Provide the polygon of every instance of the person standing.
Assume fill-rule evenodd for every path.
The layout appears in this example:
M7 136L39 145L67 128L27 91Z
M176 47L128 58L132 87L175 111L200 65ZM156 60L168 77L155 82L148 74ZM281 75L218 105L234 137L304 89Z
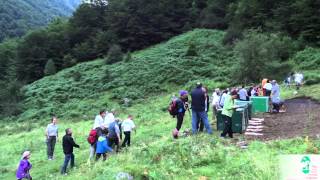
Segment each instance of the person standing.
M243 87L239 90L238 95L239 93L239 99L242 101L247 101L248 99L248 94L247 90L246 90L244 85L241 86Z
M197 85L195 89L193 90L191 94L192 100L191 109L192 107L192 130L193 134L196 134L197 132L197 122L198 122L200 118L203 122L208 134L212 134L212 130L208 121L208 115L206 111L206 103L205 105L206 98L205 93L202 88L202 84L201 83L197 83Z
M302 84L304 78L302 73L297 73L294 75L294 79L296 86L296 90L299 90Z
M265 96L266 96L270 97L272 89L272 83L271 85L270 80L267 80L267 82L264 87L265 91Z
M224 105L225 97L229 94L227 93L229 92L227 88L226 90L224 90L220 98L219 103L219 105L222 109Z
M32 178L30 174L30 169L32 168L32 164L29 161L31 155L30 151L25 151L23 154L17 170L16 172L16 176L17 180L24 180L22 179L32 180Z
M118 123L119 120L117 119L109 125L108 134L109 147L112 147L114 143L116 146L116 152L119 152L120 148L121 139L120 136L120 129Z
M109 127L109 125L114 122L115 122L116 118L115 117L116 113L115 109L112 109L110 113L109 111L106 115L105 120L105 124L108 129Z
M74 141L72 137L72 132L71 128L68 128L64 131L66 132L65 136L63 136L62 144L64 155L65 153L65 157L63 165L61 169L61 174L66 175L67 175L66 170L70 160L70 165L72 169L74 166L74 160L73 147L80 148L80 146L74 142Z
M218 88L216 89L215 90L212 95L212 101L213 117L213 121L216 117L217 113L217 111L220 107L219 103L220 97L220 89Z
M133 121L133 117L134 116L130 115L129 114L128 119L127 119L122 122L122 126L124 133L125 137L123 143L122 142L122 147L130 146L131 140L131 134L132 130L135 130L135 125Z
M262 96L266 96L266 91L265 86L268 80L267 78L264 78L262 81L261 85L262 89Z
M107 131L105 130L103 130L101 135L99 137L96 144L97 145L96 152L96 160L97 162L100 158L102 154L103 158L103 161L105 161L107 157L107 152L112 152L112 147L111 149L108 145L108 141L106 137Z
M234 104L234 99L237 99L238 93L237 95L237 91L233 90L230 95L229 95L226 97L224 106L222 112L222 118L224 122L224 129L221 135L221 137L225 138L227 134L228 134L230 138L233 138L232 125L232 117L234 110L236 107Z
M177 120L176 127L173 131L173 136L174 138L178 138L179 132L182 126L183 121L184 119L185 113L188 108L188 92L184 90L180 90L179 92L180 96L181 97L173 99L173 101L176 101L177 107L177 112L176 116Z
M277 80L273 80L272 83L272 94L271 99L273 107L272 113L273 112L278 113L280 109L280 105L281 101L280 96L280 87L276 81Z
M104 110L100 110L99 114L95 117L93 129L102 128L105 126L106 126L104 122L106 115L106 111Z
M47 125L46 132L47 151L47 153L48 160L53 160L54 158L54 153L55 145L58 140L58 128L57 124L58 120L57 117L53 116L51 120L51 123Z

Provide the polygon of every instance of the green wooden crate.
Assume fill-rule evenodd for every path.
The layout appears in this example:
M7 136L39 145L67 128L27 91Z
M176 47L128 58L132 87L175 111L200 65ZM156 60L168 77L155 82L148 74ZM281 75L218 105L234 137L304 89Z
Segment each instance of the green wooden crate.
M253 113L260 112L269 112L269 97L263 96L259 96L255 97L251 97L250 99L252 102L252 111Z
M241 106L245 106L247 109L246 115L247 121L252 118L252 101L247 101L235 100L234 103L235 101L235 105Z
M246 117L246 108L239 108L233 113L232 120L232 131L235 133L241 133L245 131L247 125L245 115ZM224 123L222 117L222 111L217 111L217 130L223 131L224 127Z

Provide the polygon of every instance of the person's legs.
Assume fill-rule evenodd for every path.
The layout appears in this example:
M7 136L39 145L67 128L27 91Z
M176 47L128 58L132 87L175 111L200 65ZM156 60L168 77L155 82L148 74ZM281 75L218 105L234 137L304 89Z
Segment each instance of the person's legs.
M204 130L204 124L202 119L200 119L199 122L199 132L203 132Z
M229 121L229 117L225 115L222 115L222 117L224 124L224 129L222 133L221 134L222 137L225 137L229 132L229 125L230 127Z
M48 138L47 141L47 158L50 159L52 158L50 157L51 151L50 153L51 147L50 138Z
M125 136L123 143L122 142L122 147L125 147L127 144L128 140L129 136L128 138L128 134L125 130L124 134Z
M177 118L177 122L176 129L179 131L181 128L183 121L184 115L182 113L178 113Z
M94 148L95 144L92 145L90 145L90 152L89 159L92 159L94 157L95 151L95 146Z
M227 116L228 123L228 127L227 132L230 138L233 138L232 124L232 118Z
M101 154L103 155L103 160L104 162L107 158L107 154L105 153Z
M216 118L217 112L217 110L216 107L217 109L216 105L213 105L212 111L213 109L212 113L213 112L212 118L213 116L212 120L215 120Z
M96 159L94 160L98 161L100 159L101 155L101 153L97 153L96 155Z
M75 163L74 164L75 160L73 152L71 155L71 165L70 163L71 167L72 168L73 168Z
M69 162L71 158L71 154L65 154L65 157L63 165L61 169L61 174L65 174L66 172L67 167Z
M51 155L50 153L52 160L53 158L53 156L56 142L56 137L50 137L52 138L51 143Z
M128 134L128 140L127 145L130 146L131 140L131 132L127 132Z
M203 111L204 112L199 112L199 115L202 121L202 122L204 125L206 129L208 134L212 134L212 130L208 120L208 116L207 112Z
M192 133L195 134L197 133L197 125L198 119L197 121L198 117L197 112L194 110L192 110Z

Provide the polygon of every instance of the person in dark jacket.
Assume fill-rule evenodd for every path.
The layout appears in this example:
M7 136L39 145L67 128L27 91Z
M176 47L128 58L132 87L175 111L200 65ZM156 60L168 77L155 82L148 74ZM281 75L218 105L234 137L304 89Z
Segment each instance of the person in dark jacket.
M66 171L69 161L71 161L70 165L72 169L74 166L74 160L73 147L80 148L80 146L75 143L72 137L72 130L69 128L65 129L66 135L64 136L62 141L63 151L65 155L65 158L64 163L61 170L61 174L67 175L66 172Z
M201 83L197 83L197 87L193 90L191 94L192 102L191 106L192 110L192 133L195 134L198 132L197 127L197 122L201 119L208 133L208 134L212 134L212 130L208 121L208 115L206 111L206 94L202 87L202 85Z
M208 113L209 109L209 97L207 91L208 93L208 89L205 87L202 88L202 89L205 93L205 112ZM203 119L198 119L197 125L197 129L199 132L203 132L204 130L204 124L202 120Z
M187 105L188 99L188 92L184 90L182 90L178 93L180 94L180 98L176 99L177 106L178 110L178 113L176 117L177 118L177 122L176 127L173 131L173 136L174 138L178 138L178 135L182 125L184 118L185 112L188 108L188 103Z

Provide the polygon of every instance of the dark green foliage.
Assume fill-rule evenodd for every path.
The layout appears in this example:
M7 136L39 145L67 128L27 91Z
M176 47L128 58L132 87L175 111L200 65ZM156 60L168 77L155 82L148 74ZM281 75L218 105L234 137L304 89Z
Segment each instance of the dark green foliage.
M0 6L0 42L6 38L17 37L24 35L28 30L34 29L46 25L55 18L63 16L63 17L70 16L75 9L79 4L81 0L2 0Z
M132 57L131 52L130 52L126 53L126 54L124 58L124 61L127 62L131 61L132 59Z
M186 56L197 56L198 55L196 47L193 43L190 43L186 53Z
M256 31L248 31L244 37L244 39L236 43L235 49L236 57L238 58L239 62L236 63L234 71L234 77L235 82L240 83L238 82L244 83L259 82L260 78L266 77L270 79L274 79L281 80L292 70L288 62L284 62L291 56L295 49L293 42L289 38L285 37L281 38L278 34L263 34Z
M44 73L46 75L52 75L56 73L56 67L52 59L49 59L46 64L45 66Z
M105 57L106 64L111 64L122 61L122 60L124 56L120 46L118 45L114 45L109 49L106 59Z

